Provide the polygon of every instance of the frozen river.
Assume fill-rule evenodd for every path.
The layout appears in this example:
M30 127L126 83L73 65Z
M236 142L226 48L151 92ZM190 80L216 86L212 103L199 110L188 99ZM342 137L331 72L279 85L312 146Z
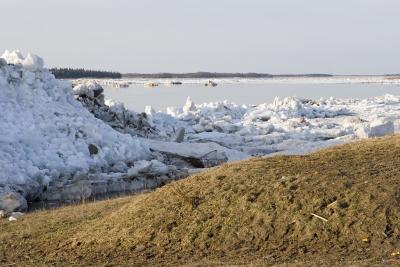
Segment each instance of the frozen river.
M144 110L145 106L149 105L158 110L164 110L170 106L182 106L189 95L195 103L215 102L225 100L239 104L252 104L271 103L276 96L282 97L295 96L302 98L319 99L322 97L349 98L365 98L379 96L386 94L400 95L400 81L387 80L382 77L365 77L339 78L332 78L310 79L304 78L259 80L255 79L251 80L215 80L219 85L215 87L208 87L204 86L205 80L181 80L184 84L169 86L165 85L165 80L157 80L159 86L147 88L143 86L145 80L126 80L120 81L130 83L128 88L116 88L111 85L105 85L105 94L106 98L110 98L123 103L128 108L139 112Z

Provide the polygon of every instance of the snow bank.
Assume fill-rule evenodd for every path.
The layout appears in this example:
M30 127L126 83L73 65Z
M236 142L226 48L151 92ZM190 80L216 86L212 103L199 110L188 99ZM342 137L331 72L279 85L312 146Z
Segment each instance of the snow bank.
M42 59L29 53L25 58L19 51L5 51L0 62L0 165L0 185L10 185L31 198L52 180L56 180L69 173L84 172L89 173L106 172L120 162L132 161L148 158L150 153L148 147L130 135L116 132L109 126L96 118L74 98L70 83L56 80L53 75L43 68L44 64ZM3 186L0 191L6 191Z

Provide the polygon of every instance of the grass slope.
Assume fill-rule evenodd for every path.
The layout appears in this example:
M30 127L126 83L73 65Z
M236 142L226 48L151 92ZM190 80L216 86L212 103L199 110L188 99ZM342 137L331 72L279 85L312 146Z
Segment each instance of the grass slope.
M387 264L400 264L395 255L400 249L400 136L383 138L357 142L324 150L305 156L279 156L225 165L210 171L167 185L152 192L135 196L31 213L16 222L0 221L0 264L33 265L51 264L62 265L150 265L205 265L238 264L267 265L290 263L295 266L354 264L364 266ZM327 220L316 217L311 212Z

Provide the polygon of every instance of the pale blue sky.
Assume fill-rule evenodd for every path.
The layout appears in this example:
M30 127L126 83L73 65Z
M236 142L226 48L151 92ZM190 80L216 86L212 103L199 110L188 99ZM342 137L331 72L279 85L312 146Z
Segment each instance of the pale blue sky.
M400 72L400 0L394 0L245 0L141 0L0 0L0 50L19 49L25 53L31 51L44 57L48 67L57 66L81 67L128 72L182 72L197 71L291 73L379 74Z

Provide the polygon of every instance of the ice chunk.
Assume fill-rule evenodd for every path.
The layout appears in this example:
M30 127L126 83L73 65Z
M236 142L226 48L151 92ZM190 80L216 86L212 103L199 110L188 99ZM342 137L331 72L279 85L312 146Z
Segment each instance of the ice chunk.
M151 172L157 174L164 174L168 173L169 169L165 164L157 160L152 160L151 163Z
M9 221L16 221L20 218L25 215L24 213L20 212L13 212L10 214Z
M377 119L369 123L364 123L356 126L355 129L355 134L360 138L365 138L378 137L387 135L394 134L394 130L395 130L393 121L382 119Z
M153 106L146 106L145 109L145 113L150 116L154 116L156 113L156 111L151 107Z
M383 119L379 119L372 122L371 121L370 128L370 136L368 137L376 137L383 136L387 135L394 134L394 125L393 121L386 121Z
M28 53L27 57L23 60L22 64L26 70L35 71L44 67L44 62L42 58L32 54Z
M43 69L44 65L44 63L43 59L36 55L29 53L25 58L20 51L10 51L6 50L2 56L0 57L2 58L9 64L15 64L13 65L21 64L26 70L35 71L41 69Z
M206 143L182 143L168 142L153 140L142 139L152 150L166 153L178 155L183 157L192 158L202 158L210 155L216 159L220 159L225 158L230 161L234 161L241 160L249 158L249 155L242 152L224 147L212 142Z
M196 110L196 106L190 97L188 97L185 104L183 108L183 111L186 112L194 111Z
M168 173L169 169L166 165L161 162L157 160L153 160L149 161L141 160L142 161L137 161L133 167L129 168L127 173L129 177L130 176L134 177L139 175L140 174L147 174L145 173L152 174L163 174Z
M73 90L74 94L80 96L84 96L93 98L99 96L104 90L97 82L91 81L89 81L83 84L80 84L74 87Z
M4 210L7 214L8 213L15 211L25 211L27 208L27 202L24 197L20 194L16 192L9 189L4 189L4 191L0 192L0 210Z
M184 140L185 132L185 128L181 127L177 129L176 134L174 140L174 142L180 143Z

